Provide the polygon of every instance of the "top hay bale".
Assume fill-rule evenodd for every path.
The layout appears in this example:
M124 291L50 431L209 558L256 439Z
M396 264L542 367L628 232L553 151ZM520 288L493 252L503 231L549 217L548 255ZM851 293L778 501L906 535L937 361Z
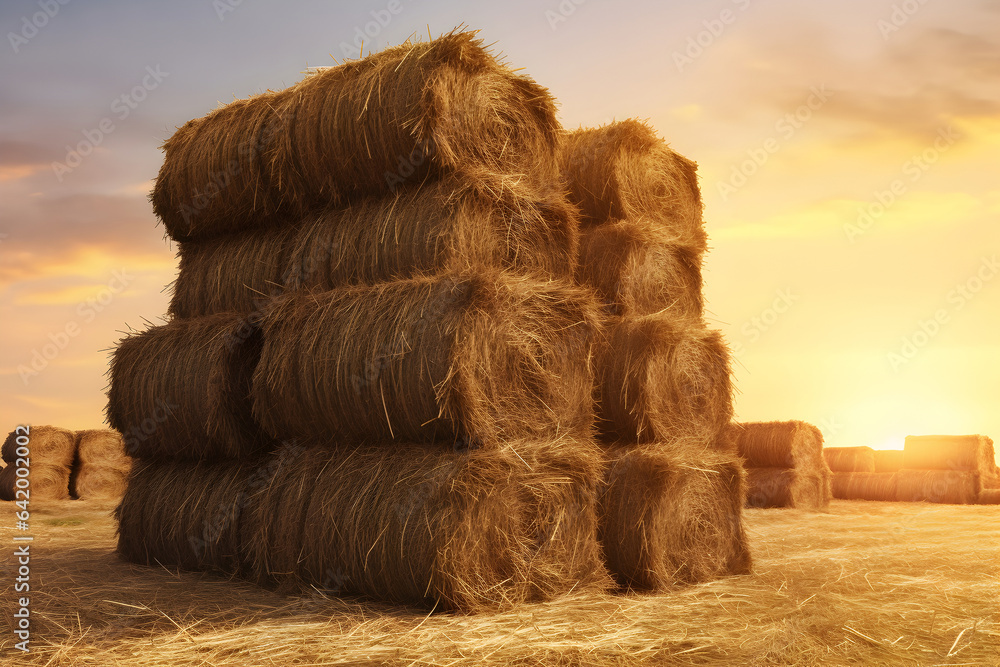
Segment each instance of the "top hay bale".
M560 146L559 165L572 202L580 208L583 224L597 225L616 220L646 219L659 224L671 232L676 243L704 251L707 239L702 220L703 207L696 172L696 164L671 150L647 125L635 120L627 120L595 128L578 130L564 135Z
M18 457L17 453L19 436L26 437L31 459L36 463L44 463L69 468L73 463L76 451L75 446L74 432L64 428L46 425L30 426L27 431L16 429L9 434L3 443L2 452L2 459L9 463L15 462Z
M907 436L904 445L904 456L903 467L907 469L922 470L964 470L975 471L985 476L992 476L996 467L992 440L985 436L975 435L965 436Z
M488 53L473 32L454 32L425 43L408 43L310 75L290 88L235 101L184 125L164 144L165 159L151 197L155 213L163 220L168 235L179 241L203 238L300 217L313 208L343 205L362 196L383 196L405 182L417 183L459 170L477 170L525 176L538 185L554 181L557 173L555 158L559 127L551 94L532 80L515 74Z
M793 420L782 422L752 422L731 424L730 431L740 454L746 461L747 467L799 468L806 472L821 472L829 470L823 458L823 436L818 428L806 422Z
M875 473L875 453L872 448L865 446L857 447L835 447L823 449L823 455L830 469L834 472L848 473L852 472L859 473Z

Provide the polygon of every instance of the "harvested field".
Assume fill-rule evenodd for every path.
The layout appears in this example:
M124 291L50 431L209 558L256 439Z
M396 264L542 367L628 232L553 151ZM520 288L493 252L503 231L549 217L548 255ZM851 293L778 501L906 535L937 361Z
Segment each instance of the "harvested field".
M994 538L1000 507L834 501L825 513L796 510L746 510L746 524L755 572L654 595L575 595L549 603L527 604L508 612L465 616L395 607L320 595L286 596L209 574L183 573L121 562L114 554L113 503L62 501L32 503L32 652L19 658L19 664L86 664L253 665L276 664L499 665L747 664L778 665L918 664L991 665L1000 662L1000 614L995 603L1000 590L995 574L1000 547ZM14 525L13 504L0 508L0 537L9 541ZM10 652L14 640L9 629L0 634L0 651Z

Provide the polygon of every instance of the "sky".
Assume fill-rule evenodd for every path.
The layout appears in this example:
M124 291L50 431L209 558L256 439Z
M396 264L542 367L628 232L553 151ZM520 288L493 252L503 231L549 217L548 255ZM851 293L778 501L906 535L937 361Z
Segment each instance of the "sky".
M822 428L827 445L901 448L906 434L1000 434L1000 178L1000 0L847 0L837 3L793 0L718 0L700 3L587 0L491 3L421 0L308 1L218 0L135 1L11 0L0 7L0 275L0 423L53 423L75 429L102 426L109 352L125 331L161 321L178 261L146 198L163 157L159 147L178 126L230 100L296 83L307 67L328 65L367 52L465 24L508 61L549 89L560 103L560 120L567 129L636 117L648 121L674 150L698 162L711 248L704 265L708 320L725 334L734 352L738 420L803 419Z

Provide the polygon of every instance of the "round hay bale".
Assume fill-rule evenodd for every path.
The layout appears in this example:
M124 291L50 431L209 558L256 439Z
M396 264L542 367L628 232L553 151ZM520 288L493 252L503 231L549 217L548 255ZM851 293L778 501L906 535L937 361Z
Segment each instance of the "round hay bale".
M565 133L560 144L559 165L572 202L580 208L584 224L602 224L610 221L647 219L660 225L681 245L704 251L707 241L702 219L702 201L697 179L697 165L673 151L644 123L631 119L594 128Z
M118 552L123 559L136 563L191 570L212 570L235 575L241 568L241 518L248 502L246 490L254 472L262 463L251 460L234 460L210 462L182 460L138 460L131 473L125 493L115 512L118 528Z
M124 338L115 350L111 361L107 413L108 423L122 434L127 454L137 458L179 457L201 459L255 455L274 444L254 422L251 412L250 394L251 378L260 356L261 338L256 321L230 313L170 322Z
M985 489L985 487L980 493L976 504L987 505L1000 505L1000 488Z
M64 428L46 425L28 426L28 446L32 463L42 463L58 466L72 467L76 453L74 432ZM6 438L2 448L2 459L10 464L17 459L16 450L18 446L17 441L18 437L24 435L24 430L15 429Z
M126 472L131 468L131 460L125 451L125 447L121 433L112 429L92 429L76 431L75 438L77 457L77 461L82 464L110 467Z
M937 470L955 470L974 471L982 475L990 475L996 467L992 446L992 440L979 434L966 436L907 436L904 443L904 467L908 469Z
M874 473L887 473L896 472L903 467L904 458L904 454L903 450L874 450Z
M982 489L980 475L976 472L961 470L915 470L903 469L897 472L897 500L904 502L917 502L922 501L951 504L974 504L979 497Z
M593 423L591 345L598 327L597 306L590 291L561 282L540 282L516 276L479 272L398 281L369 287L349 287L316 294L296 294L277 300L262 320L264 345L253 388L255 417L275 437L291 436L409 441L462 441L470 447L496 448L513 439L543 440L562 435L588 437Z
M650 446L608 445L606 452L609 462L600 501L599 535L609 570L620 585L636 589L662 590L677 585L708 581L728 574L744 574L750 572L751 562L742 516L745 493L743 468L735 454L682 445L656 443Z
M872 448L865 446L858 447L824 447L823 452L824 459L832 472L844 472L875 473L875 453Z
M27 477L29 484L28 489L30 501L43 500L63 500L70 498L69 489L70 467L61 465L55 465L35 460L32 455ZM18 490L17 481L20 477L17 473L19 466L14 463L9 463L0 472L0 500L10 501L24 498L18 498L16 492Z
M728 349L720 333L706 328L699 322L680 320L662 314L617 320L608 327L606 340L601 343L596 357L598 430L605 441L644 442L686 440L695 443L724 441L720 437L732 417L732 390Z
M69 482L70 491L72 496L81 500L110 499L118 499L122 497L126 489L128 474L128 469L88 464L83 464L71 474Z
M558 177L555 156L559 127L552 98L545 89L494 60L472 32L454 32L425 43L407 43L364 58L310 74L290 88L232 102L182 127L164 144L165 158L152 195L153 207L171 237L181 242L299 218L309 209L343 205L364 195L382 196L402 184L419 182L462 169L481 169L497 173L519 175L536 184L551 183Z
M895 472L876 472L872 473L860 472L833 472L833 496L840 499L895 502L897 498L897 476Z
M660 225L647 219L617 221L586 229L581 235L576 280L595 289L610 314L620 316L639 316L668 311L672 316L701 318L703 310L701 259L703 249L679 245L670 233Z
M802 421L787 421L734 423L729 427L730 436L735 440L737 451L745 460L747 467L774 468L795 468L802 472L814 473L825 477L830 472L823 456L823 436L821 431L813 425Z
M754 508L777 508L784 507L815 510L821 510L828 507L832 492L829 488L829 482L825 476L807 468L770 468L752 467L747 469L747 490L746 506Z

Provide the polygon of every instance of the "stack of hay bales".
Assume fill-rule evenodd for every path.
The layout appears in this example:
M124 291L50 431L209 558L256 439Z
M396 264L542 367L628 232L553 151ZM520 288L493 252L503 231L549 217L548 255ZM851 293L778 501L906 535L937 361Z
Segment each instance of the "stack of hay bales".
M103 429L75 431L47 425L18 427L8 435L3 445L2 458L8 465L0 471L0 500L15 500L19 467L26 468L31 498L36 500L91 499L114 499L122 497L125 487L125 481L131 467L131 459L125 454L121 436L117 431ZM18 465L19 451L29 452L30 465Z
M313 74L288 89L234 102L180 128L165 145L166 156L152 195L154 209L179 247L180 267L167 323L129 336L118 346L111 361L108 420L125 435L130 453L139 459L118 510L120 555L135 562L217 571L292 590L303 586L457 610L494 608L610 583L597 542L597 500L604 456L593 442L593 342L600 329L600 307L591 291L572 282L578 242L578 216L560 189L556 159L558 125L552 100L546 90L495 61L470 33L452 33L433 41L402 46Z
M73 497L83 500L121 498L125 490L127 477L132 467L132 460L125 452L123 438L119 432L111 429L88 429L75 432L75 442L76 456L69 482L70 492Z
M759 422L733 423L729 430L748 472L747 506L761 508L788 507L811 509L827 508L832 495L831 482L832 473L823 456L823 436L818 428L808 423L794 420L781 422Z
M898 456L894 454L888 455L866 446L856 447L834 447L824 448L823 454L833 474L832 486L834 498L854 500L895 501L897 493Z
M31 500L62 500L70 497L69 484L75 457L75 440L73 431L48 425L31 426L26 435L23 430L16 429L9 434L2 445L2 457L7 465L0 472L0 500L15 500L18 487L18 470L27 468ZM18 461L21 447L26 447L29 453L30 465L25 465Z
M582 229L575 279L598 293L606 318L604 335L595 352L598 434L609 461L600 503L600 537L607 564L620 585L654 590L749 571L750 561L742 520L744 473L725 430L732 416L732 394L728 350L720 334L707 328L702 316L701 263L706 244L695 164L675 153L646 125L633 120L568 133L561 144L560 167L573 203L580 209Z
M903 453L903 467L897 473L897 498L901 501L923 501L954 504L970 504L979 502L983 488L1000 488L1000 479L994 457L993 441L989 437L978 435L963 436L906 436ZM989 503L991 494L987 492L985 500Z

